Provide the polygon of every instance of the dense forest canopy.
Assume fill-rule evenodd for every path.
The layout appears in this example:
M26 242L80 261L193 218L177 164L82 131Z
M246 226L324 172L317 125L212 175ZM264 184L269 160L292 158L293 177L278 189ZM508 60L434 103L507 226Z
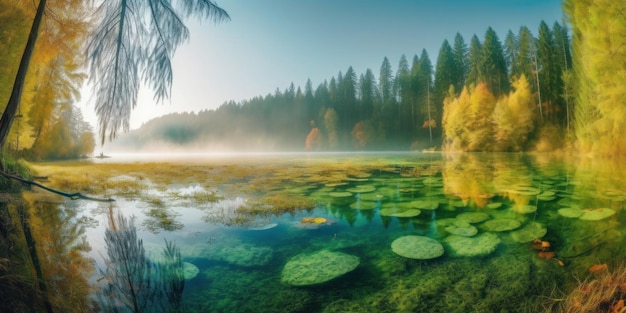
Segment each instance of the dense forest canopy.
M315 86L309 79L303 88L292 84L283 90L277 89L270 94L239 102L228 101L215 110L207 110L196 113L176 113L154 119L112 144L112 149L136 148L140 149L187 148L202 150L228 149L239 150L369 150L390 149L401 150L437 147L458 151L550 151L567 147L573 137L571 130L573 117L572 56L568 27L558 22L551 25L541 21L535 36L526 25L515 32L508 30L503 42L490 26L482 36L475 35L467 42L459 32L452 41L444 40L434 65L425 49L411 58L402 54L395 69L388 57L383 57L380 68L357 74L351 66ZM473 99L464 105L463 98Z

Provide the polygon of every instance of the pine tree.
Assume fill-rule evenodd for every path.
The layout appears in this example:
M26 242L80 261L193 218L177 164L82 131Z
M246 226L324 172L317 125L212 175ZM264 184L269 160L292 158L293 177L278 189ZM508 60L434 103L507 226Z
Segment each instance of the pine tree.
M460 93L465 83L469 70L468 48L461 34L457 32L455 36L453 51L456 71L454 75L455 81L454 85L456 93Z
M480 70L482 59L482 46L478 38L475 34L471 39L468 57L469 64L468 69L469 67L468 73L465 84L467 87L474 86L480 82Z
M502 46L495 31L490 26L486 32L483 45L479 76L479 81L484 81L489 89L496 97L500 95L508 92L509 88L508 74Z

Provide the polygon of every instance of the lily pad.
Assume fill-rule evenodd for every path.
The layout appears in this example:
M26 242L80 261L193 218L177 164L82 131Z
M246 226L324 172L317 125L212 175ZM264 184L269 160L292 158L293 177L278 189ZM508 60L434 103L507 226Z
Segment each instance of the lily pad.
M418 209L406 209L394 207L390 207L388 208L384 208L379 211L379 214L382 216L406 217L413 217L417 216L422 212Z
M391 247L393 252L405 258L425 260L440 257L444 252L444 248L437 240L423 236L410 235L408 236L404 236L396 239L392 242Z
M513 230L518 228L521 226L521 222L514 219L500 218L498 219L494 219L487 221L486 222L482 224L487 230L496 232L500 232Z
M365 210L371 210L376 208L377 206L378 208L378 203L373 201L360 201L350 204L350 208L352 209Z
M374 192L376 189L377 188L373 185L361 185L356 187L350 188L348 188L347 191L353 193L367 193Z
M488 203L485 207L488 209L496 209L501 207L502 205L502 203L500 202L491 202L493 203Z
M354 270L360 264L360 259L356 256L351 255L339 252L333 252L326 250L322 250L312 253L307 253L299 254L291 258L285 265L282 271L281 277L281 281L292 286L304 286L320 284L336 278Z
M582 220L595 221L604 219L609 217L615 214L615 211L611 209L607 208L595 208L593 209L587 209L583 210L583 214L579 217Z
M345 198L350 197L353 195L352 193L347 191L342 191L344 192L330 192L329 191L328 196L335 198Z
M562 208L558 210L558 214L564 217L571 218L579 218L582 214L583 216L583 210L580 209L575 207L565 207L567 208Z
M482 222L488 219L489 217L490 216L486 213L482 212L467 212L459 214L456 218L459 220L464 221L468 223L477 223Z
M537 206L531 205L514 205L512 208L513 211L520 214L526 214L533 213L537 211Z
M514 241L521 243L527 243L532 241L537 238L542 238L547 232L547 228L541 224L536 222L532 222L519 229L515 230L510 233Z
M428 210L434 210L438 208L439 204L440 203L436 200L417 200L410 202L410 205L415 208L419 209Z
M445 230L454 235L469 237L476 235L478 233L478 229L474 226L465 221L457 220L457 221L446 227Z
M495 251L500 241L497 235L490 233L483 233L473 237L467 237L456 235L451 235L445 238L444 241L449 247L452 255L457 256L471 257L488 255Z

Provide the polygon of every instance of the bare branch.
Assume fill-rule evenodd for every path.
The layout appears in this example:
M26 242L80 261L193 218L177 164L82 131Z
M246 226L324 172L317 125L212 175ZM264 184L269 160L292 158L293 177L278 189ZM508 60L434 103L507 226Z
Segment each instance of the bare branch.
M16 180L29 185L36 186L43 189L56 194L69 198L73 200L81 199L86 200L104 202L114 202L116 199L108 198L97 198L84 195L80 193L68 193L51 188L30 180L25 179L22 177L4 172L5 171L0 171L0 175L10 179Z

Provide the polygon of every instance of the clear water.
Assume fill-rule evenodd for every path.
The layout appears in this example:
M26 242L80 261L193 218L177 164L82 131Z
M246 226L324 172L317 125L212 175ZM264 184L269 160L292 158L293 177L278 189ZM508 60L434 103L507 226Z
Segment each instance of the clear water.
M126 216L133 216L148 255L155 259L164 246L164 239L175 242L185 261L196 266L200 274L186 281L183 300L187 312L514 312L534 311L551 298L561 298L588 275L587 268L593 264L617 262L624 259L624 227L625 175L620 165L568 162L553 157L512 154L472 154L454 155L398 153L353 155L293 155L223 158L215 165L215 159L195 155L193 162L197 166L259 166L258 174L224 182L214 187L223 198L219 202L192 203L187 196L206 189L201 182L171 184L167 189L148 189L141 192L163 201L156 204L141 197L117 197L116 208ZM283 267L296 255L321 251L340 252L358 257L360 262L356 269L327 282L310 286L292 286L282 281ZM500 240L495 246L469 256L450 243L451 231L446 228L465 212L484 212L488 220L466 224L476 227L477 235L493 234ZM106 255L103 237L109 205L95 202L67 202L91 222L85 232L93 249L91 255L103 269L102 255ZM239 209L268 193L277 193L314 199L315 208L282 214L247 214ZM393 240L408 235L425 236L436 240L444 246L443 256L427 260L410 259L398 255L391 250ZM531 241L533 236L518 233L525 227L546 228L539 236L551 246L545 250L556 253L551 260L541 259ZM499 230L488 222L503 219L516 221L519 226L512 230ZM420 206L421 213L413 217L382 216L381 212L401 213ZM302 223L303 218L324 217L324 223ZM167 215L167 223L155 215L155 206ZM605 218L595 221L598 212L613 213ZM169 162L190 162L182 157ZM565 217L568 211L580 217Z

